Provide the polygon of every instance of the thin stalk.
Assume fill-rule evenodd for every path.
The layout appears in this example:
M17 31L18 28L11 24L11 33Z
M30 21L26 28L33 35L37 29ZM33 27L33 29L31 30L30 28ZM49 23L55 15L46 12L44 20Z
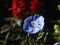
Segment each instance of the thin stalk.
M5 38L5 40L3 44L4 45L6 45L8 38L8 37L10 33L11 32L8 32Z

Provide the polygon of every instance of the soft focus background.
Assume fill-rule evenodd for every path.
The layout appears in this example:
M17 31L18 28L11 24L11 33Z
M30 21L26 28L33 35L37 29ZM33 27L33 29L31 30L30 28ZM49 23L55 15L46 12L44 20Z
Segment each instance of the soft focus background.
M23 20L30 15L29 10L27 5L27 9L28 10L24 11L25 12L21 14L23 14L21 17L23 18L19 19L21 18L17 19L13 18L12 13L11 12L13 11L8 11L8 8L11 8L12 4L12 0L0 0L0 45L42 45L40 44L45 45L52 45L57 42L60 42L60 0L41 0L40 4L41 2L42 4L42 5L38 13L42 15L45 19L45 25L43 30L45 31L41 32L36 33L38 34L33 34L33 35L25 33L22 29L23 24ZM28 13L25 14L26 11ZM34 13L33 11L32 14ZM22 25L21 23L22 21Z

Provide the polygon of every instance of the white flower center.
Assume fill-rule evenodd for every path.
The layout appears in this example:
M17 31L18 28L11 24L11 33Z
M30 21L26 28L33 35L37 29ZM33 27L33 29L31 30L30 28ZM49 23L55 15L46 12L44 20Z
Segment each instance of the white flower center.
M35 28L39 27L35 24L32 26Z

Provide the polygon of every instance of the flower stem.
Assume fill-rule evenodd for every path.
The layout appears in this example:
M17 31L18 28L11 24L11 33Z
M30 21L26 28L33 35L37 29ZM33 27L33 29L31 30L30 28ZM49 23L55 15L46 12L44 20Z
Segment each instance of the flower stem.
M3 44L4 45L6 45L8 38L8 37L10 33L11 32L8 32L5 38L5 40Z

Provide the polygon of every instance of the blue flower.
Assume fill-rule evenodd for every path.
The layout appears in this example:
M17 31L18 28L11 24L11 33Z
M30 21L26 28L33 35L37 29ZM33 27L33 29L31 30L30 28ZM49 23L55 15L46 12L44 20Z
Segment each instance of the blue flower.
M57 42L53 45L60 45L60 42Z
M43 29L44 25L44 17L38 14L33 15L35 16L30 16L25 19L24 22L23 27L24 31L30 34L35 34Z

